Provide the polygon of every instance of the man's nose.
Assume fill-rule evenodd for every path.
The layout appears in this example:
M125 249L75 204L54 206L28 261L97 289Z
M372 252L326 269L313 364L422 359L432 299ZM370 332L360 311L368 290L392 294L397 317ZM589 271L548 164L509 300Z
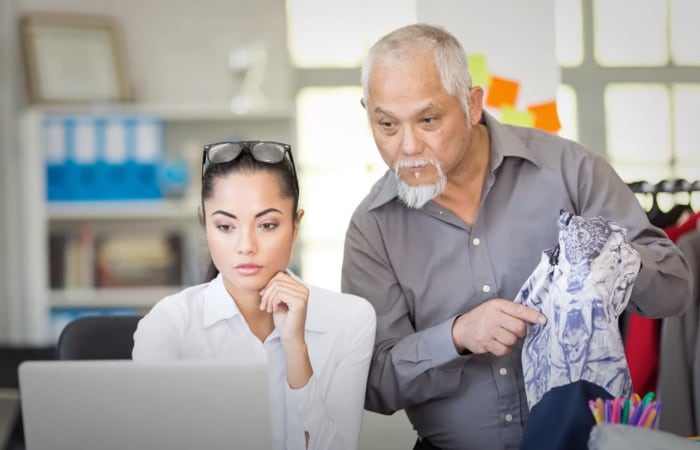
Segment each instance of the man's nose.
M416 131L412 126L407 126L403 128L402 139L401 152L406 155L414 155L420 152L420 145L421 143L419 134Z

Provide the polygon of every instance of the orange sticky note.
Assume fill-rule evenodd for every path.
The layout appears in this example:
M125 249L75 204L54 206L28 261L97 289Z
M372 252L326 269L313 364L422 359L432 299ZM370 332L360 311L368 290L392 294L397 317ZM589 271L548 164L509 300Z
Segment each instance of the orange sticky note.
M515 125L525 127L533 127L535 123L535 119L533 114L528 111L520 111L508 106L501 108L500 122L504 124Z
M488 71L486 60L486 56L483 54L471 54L467 56L469 70L472 80L472 85L477 86L488 87L491 78Z
M556 104L556 100L529 106L528 110L534 115L535 121L534 127L550 132L555 133L562 127L558 117L558 113Z
M502 78L495 76L491 76L491 83L490 83L486 100L486 105L495 108L501 108L505 106L514 106L515 104L520 84L519 82Z

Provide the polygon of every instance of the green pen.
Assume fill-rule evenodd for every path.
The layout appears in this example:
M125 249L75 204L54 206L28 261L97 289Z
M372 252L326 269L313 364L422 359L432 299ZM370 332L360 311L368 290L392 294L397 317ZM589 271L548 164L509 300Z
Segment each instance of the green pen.
M624 404L620 423L623 424L627 424L629 417L630 408L632 405L632 400L631 398L627 398L624 402Z
M653 401L654 397L654 392L650 390L644 397L641 402L642 411L643 410Z

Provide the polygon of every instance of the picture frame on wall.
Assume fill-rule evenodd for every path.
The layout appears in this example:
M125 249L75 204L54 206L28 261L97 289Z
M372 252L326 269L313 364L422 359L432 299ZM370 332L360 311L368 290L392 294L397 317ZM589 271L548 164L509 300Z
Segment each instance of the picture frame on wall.
M116 22L108 17L58 13L30 13L23 16L20 22L20 33L30 103L75 103L124 102L130 100L130 88L127 74L125 53L123 47L121 31Z

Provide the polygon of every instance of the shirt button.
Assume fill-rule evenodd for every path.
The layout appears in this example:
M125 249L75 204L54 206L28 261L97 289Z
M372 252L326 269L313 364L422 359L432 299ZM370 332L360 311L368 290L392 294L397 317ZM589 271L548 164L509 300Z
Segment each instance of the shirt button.
M438 215L443 215L443 211L441 210L437 212L440 214Z
M506 422L511 422L513 420L513 416L509 413L507 413L504 417L504 418Z
M478 246L480 243L480 239L478 238L474 238L472 241L472 242L474 246Z
M507 369L505 368L500 368L499 370L499 374L503 376L505 376L507 373Z
M482 292L486 293L490 292L491 289L489 285L486 284L482 286Z

